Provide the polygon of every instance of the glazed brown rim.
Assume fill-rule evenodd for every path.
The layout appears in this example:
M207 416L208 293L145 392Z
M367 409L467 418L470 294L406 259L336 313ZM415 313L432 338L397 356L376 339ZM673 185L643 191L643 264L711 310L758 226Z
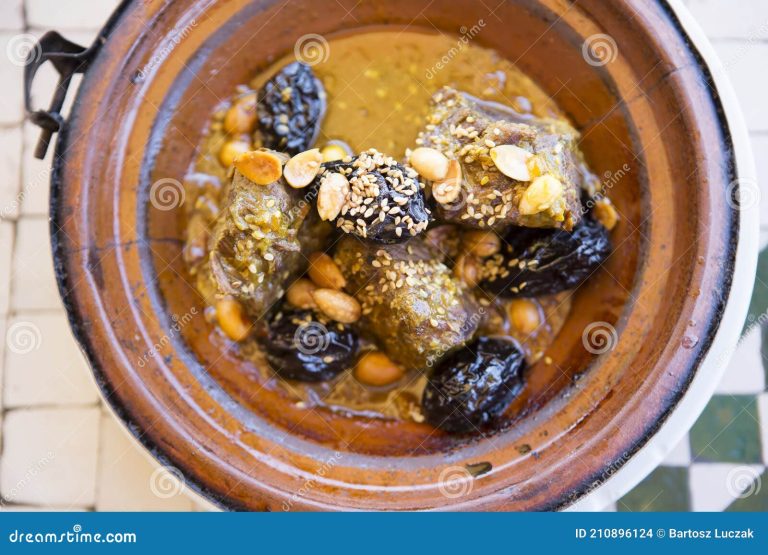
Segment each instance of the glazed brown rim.
M60 200L62 181L61 174L64 162L59 153L66 152L68 136L66 128L58 137L51 188L51 230L57 278L64 303L67 310L72 328L92 367L98 384L110 404L123 421L132 422L131 409L119 400L108 382L100 365L98 354L90 343L88 334L81 324L84 320L84 314L79 310L75 292L68 287L70 283L66 265L67 251L61 225L66 215L62 213ZM685 370L683 385L664 400L664 408L654 421L635 442L629 453L633 453L650 438L683 395L701 360L705 355L716 331L725 302L715 306L706 334L700 340L698 355ZM719 283L725 299L729 290L735 256L736 238L738 234L738 219L733 218L728 232L730 239L727 264L722 265ZM586 480L581 486L562 498L555 499L541 508L556 508L570 503L585 493L600 476L600 471L592 478ZM171 462L166 459L160 446L148 436L139 434L136 429L131 429L132 433L146 446L155 457L165 462ZM221 498L195 479L190 479L193 487L210 498L230 508L241 508L230 500ZM718 98L710 93L712 104L716 108L723 140L730 145L730 133ZM119 20L128 5L127 1L116 12L100 35L106 37ZM706 80L711 81L708 69L691 43L686 38L691 54L699 61L699 69ZM664 2L660 2L683 38L687 36L673 13ZM87 81L85 81L72 109L71 119L76 119L80 100L84 93ZM611 465L615 468L622 465L625 460L617 460ZM735 177L733 163L729 170L730 178ZM184 468L184 461L173 461L179 466Z

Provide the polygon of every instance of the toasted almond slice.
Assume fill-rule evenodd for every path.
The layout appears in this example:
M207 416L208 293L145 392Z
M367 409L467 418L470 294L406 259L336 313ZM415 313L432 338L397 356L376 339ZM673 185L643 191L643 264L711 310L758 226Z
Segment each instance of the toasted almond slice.
M534 155L524 149L514 145L501 145L490 149L490 155L492 160L501 173L513 179L520 181L531 181L531 175L526 162Z
M432 186L432 194L436 201L441 204L449 204L456 200L460 194L463 179L460 163L456 160L450 160L448 166L448 170L444 179L434 182Z
M233 162L234 166L241 174L254 183L261 185L267 185L275 182L282 176L282 162L280 158L276 153L266 150L256 150L242 153L235 156Z
M338 215L342 208L350 191L350 185L348 180L343 174L333 172L327 175L323 179L319 189L317 201L317 209L321 219L326 221L335 219Z
M551 175L547 174L536 178L528 187L523 194L518 207L521 215L531 215L539 213L554 207L563 196L563 185L558 179Z
M411 166L424 178L431 181L439 181L445 179L449 170L449 159L441 152L433 148L423 147L418 147L411 153L409 161Z
M292 157L286 164L283 173L288 184L295 188L303 188L310 184L318 174L323 157L319 149L315 148L310 150L299 153Z

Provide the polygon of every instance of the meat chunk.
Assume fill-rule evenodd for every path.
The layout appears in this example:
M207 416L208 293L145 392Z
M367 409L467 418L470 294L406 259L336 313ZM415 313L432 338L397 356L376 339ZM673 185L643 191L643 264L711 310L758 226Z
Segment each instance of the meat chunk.
M209 272L220 293L229 295L240 301L254 317L262 317L283 294L285 283L306 269L306 255L321 248L331 229L328 223L321 222L309 203L302 199L300 192L291 188L281 179L268 185L257 185L235 170L224 205L214 224L208 246L210 251Z
M348 282L347 291L353 293L362 306L361 329L378 340L379 345L393 359L411 369L425 369L434 365L444 356L469 341L480 323L482 310L468 291L452 276L450 271L438 258L437 254L419 237L408 242L389 245L375 245L347 235L338 244L334 258Z
M571 229L582 217L580 197L585 181L594 179L587 171L577 147L578 132L564 121L523 116L504 106L484 101L450 88L444 88L433 96L432 107L426 126L417 139L419 146L435 148L451 159L459 161L462 172L462 191L456 199L445 205L438 204L438 214L443 220L471 227L501 230L511 225L534 227Z

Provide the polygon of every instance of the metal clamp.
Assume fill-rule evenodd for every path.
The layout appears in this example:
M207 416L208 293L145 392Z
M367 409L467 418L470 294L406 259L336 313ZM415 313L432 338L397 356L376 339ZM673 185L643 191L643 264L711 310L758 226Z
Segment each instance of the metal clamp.
M60 112L62 108L72 77L76 74L85 72L93 59L98 49L99 38L92 46L85 48L66 39L57 32L51 31L42 36L30 51L28 55L24 71L24 99L26 112L30 121L42 129L38 143L35 150L35 158L43 159L49 147L52 135L62 129L65 122ZM32 84L39 68L50 60L59 75L59 80L48 110L33 110L31 95Z

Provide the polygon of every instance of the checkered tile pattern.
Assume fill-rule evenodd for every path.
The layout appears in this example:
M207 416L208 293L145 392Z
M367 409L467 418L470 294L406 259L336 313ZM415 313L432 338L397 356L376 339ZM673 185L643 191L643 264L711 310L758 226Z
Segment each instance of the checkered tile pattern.
M0 334L35 342L34 352L23 353L29 343L18 343L8 350L6 341L0 341L0 509L129 510L205 510L210 506L181 487L167 487L172 478L147 457L101 404L88 369L70 335L55 284L50 257L47 214L50 158L41 162L31 156L38 133L24 118L22 92L22 67L6 60L16 44L54 28L79 44L89 44L119 0L1 0L0 5L0 203ZM764 484L768 457L768 396L766 388L768 329L748 322L748 329L717 393L690 433L658 469L609 510L768 510L768 483ZM757 160L763 207L768 200L768 145L768 72L764 71L768 52L768 3L764 0L685 0L726 64L746 114ZM754 322L768 307L768 262L764 258L753 309ZM34 103L41 105L56 85L53 71L39 74ZM768 227L764 227L763 246L768 242Z

